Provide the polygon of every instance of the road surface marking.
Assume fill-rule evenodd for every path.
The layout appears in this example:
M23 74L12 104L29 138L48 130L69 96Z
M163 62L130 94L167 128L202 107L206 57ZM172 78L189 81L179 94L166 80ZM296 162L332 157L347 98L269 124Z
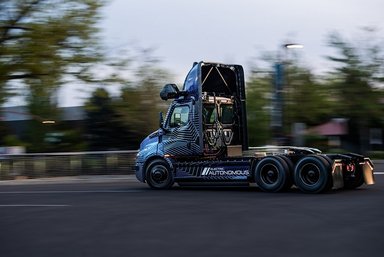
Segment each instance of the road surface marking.
M133 190L64 190L38 191L8 191L0 192L0 194L56 194L75 193L131 193L142 192L146 190L135 189L131 189Z
M0 205L0 207L68 207L72 205L66 205L50 204L2 204L4 205Z
M374 175L384 175L384 172L374 172Z

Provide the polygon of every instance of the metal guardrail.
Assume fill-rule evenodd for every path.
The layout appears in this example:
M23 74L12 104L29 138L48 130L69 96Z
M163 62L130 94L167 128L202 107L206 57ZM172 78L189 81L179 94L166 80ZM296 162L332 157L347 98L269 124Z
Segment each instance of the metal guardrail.
M137 152L135 149L130 151L111 151L89 152L50 153L28 154L6 155L0 155L0 180L10 180L20 178L36 178L49 177L68 176L91 175L125 175L134 174L135 159ZM384 172L384 160L373 160L376 172Z
M48 177L67 176L90 175L116 175L133 174L134 170L135 158L138 151L111 151L89 152L52 153L25 154L9 155L0 155L0 180L6 180L20 178L35 178Z

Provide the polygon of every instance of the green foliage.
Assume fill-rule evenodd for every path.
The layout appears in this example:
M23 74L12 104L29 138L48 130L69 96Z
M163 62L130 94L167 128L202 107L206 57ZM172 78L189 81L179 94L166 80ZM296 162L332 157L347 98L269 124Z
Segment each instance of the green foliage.
M129 134L128 132L121 122L121 117L115 110L111 98L106 90L102 88L98 88L92 95L92 96L85 105L87 115L85 124L87 140L90 150L114 150L123 148L127 149L126 140Z
M46 143L44 140L46 133L50 132L51 126L45 126L40 122L36 120L30 120L28 125L27 140L27 151L30 152L45 152L48 148Z
M247 92L247 109L248 131L249 145L254 146L260 145L264 145L268 143L271 137L270 124L270 114L271 82L271 78L268 76L261 76L255 73L252 75L247 83L246 94Z
M308 69L291 64L290 66L286 65L286 70L285 72L287 79L284 92L284 104L285 124L287 128L290 128L291 124L298 122L307 124L308 125L315 125L326 121L332 114L333 110L333 106L330 100L328 88L326 85L316 81L315 76Z
M11 134L7 135L2 139L2 145L5 146L25 146L25 143L19 139L16 135L9 135Z
M338 56L330 56L329 59L338 64L333 74L334 80L333 87L335 90L335 95L339 101L339 110L343 115L347 115L352 118L361 119L366 122L368 117L378 117L382 112L379 100L381 88L376 88L376 82L384 80L384 75L382 71L384 68L384 57L382 49L377 45L370 46L368 41L368 45L362 48L361 44L354 46L337 34L330 35L330 46L334 48L338 51Z
M57 105L57 96L59 87L66 83L85 81L90 77L92 67L103 60L102 52L99 43L97 23L100 18L99 14L101 7L105 4L105 0L47 0L43 1L37 0L6 0L0 2L0 104L4 103L11 94L21 94L27 100L29 112L34 119L29 126L29 150L34 151L42 151L53 148L49 145L44 141L45 134L50 132L50 128L40 123L46 119L57 120L58 116Z
M63 152L80 151L84 151L88 148L83 138L82 131L75 129L62 129L56 132L47 133L44 139L47 144L46 152Z
M5 122L1 121L0 124L0 145L6 145L6 141L5 139L10 133L10 131Z
M162 85L168 81L169 75L166 71L158 67L157 61L147 56L143 56L142 60L137 63L135 70L134 82L129 83L121 88L120 96L115 98L111 98L106 90L102 88L96 90L86 104L87 119L86 132L90 149L94 150L119 149L137 149L141 141L150 133L158 128L158 112L167 107L161 100L159 96L159 92Z
M158 96L160 88L169 79L169 74L158 66L159 60L154 58L150 49L144 49L136 56L127 58L123 55L106 58L100 43L98 24L101 10L107 0L5 0L0 2L0 105L6 102L8 98L14 94L19 94L26 98L30 114L33 118L29 125L28 150L32 151L84 149L85 144L80 142L81 130L64 127L60 123L50 127L40 122L47 119L58 120L60 114L57 109L58 88L67 83L75 83L104 85L117 84L121 86L120 97L112 98L104 88L97 89L88 100L86 104L87 119L86 124L87 143L92 150L119 149L136 149L143 138L158 127L158 112L166 109L168 103L162 102ZM384 92L382 85L384 81L384 62L383 43L373 29L365 29L364 37L351 41L334 32L329 37L329 44L337 53L328 59L336 65L333 71L322 81L307 68L300 66L297 59L277 61L284 62L286 79L283 92L284 105L283 110L285 135L289 136L292 123L298 122L305 123L310 126L320 124L334 117L342 117L350 120L350 140L359 145L367 144L367 127L383 127L384 107L382 103ZM247 82L247 110L250 145L260 145L269 143L271 139L270 120L273 85L271 74L266 75L252 73ZM16 138L7 137L9 132L1 126L0 132L3 145L7 142L18 143ZM47 142L47 135L52 134L60 135L57 143ZM271 68L276 59L267 58ZM323 144L323 140L313 139L313 143ZM101 68L104 72L100 76Z
M94 63L101 60L101 56L97 38L97 30L96 23L100 17L98 13L104 1L96 0L53 0L47 1L7 0L1 2L0 7L1 16L0 37L0 85L10 88L17 82L31 87L29 98L44 97L50 99L58 86L66 80L71 75L80 78L85 74ZM33 89L41 86L44 90Z
M292 60L289 63L284 61L284 76L285 78L283 88L283 125L284 135L287 139L291 133L292 124L297 123L304 123L308 125L316 125L326 121L332 116L333 108L334 107L330 96L328 85L317 81L314 74L306 68L299 66L297 60ZM256 71L251 76L247 84L247 105L250 145L258 145L272 142L271 117L272 100L274 96L274 72L265 76L265 72L259 73ZM268 58L269 66L273 67L276 60Z
M141 139L158 128L159 123L158 122L159 112L167 109L169 103L162 101L159 95L161 88L164 84L169 83L170 76L167 71L159 67L158 62L149 57L144 56L142 61L139 64L136 70L135 82L122 88L120 101L117 102L117 106L118 111L123 117L125 124L131 125L131 131Z
M370 151L369 153L368 151L368 155L371 159L375 159L382 160L384 159L384 151Z
M297 56L293 54L289 60L273 59L270 54L263 59L269 63L269 67L273 67L276 61L281 62L284 66L283 101L283 113L284 133L286 137L290 137L292 125L297 122L304 123L310 126L318 125L328 121L333 118L346 118L349 122L349 135L346 139L353 151L365 152L368 148L369 128L374 127L378 128L383 127L384 107L382 103L384 98L384 51L382 39L375 34L378 31L371 29L364 30L364 36L354 41L349 41L336 33L329 35L329 45L336 50L336 54L327 58L336 65L331 73L323 77L316 76L307 68L300 65ZM251 144L255 142L257 144L265 142L271 134L268 134L268 112L264 111L266 107L271 106L274 86L272 81L266 76L262 79L252 74L248 86L248 98L247 102ZM326 149L327 145L326 138L319 138L311 136L306 138L306 144ZM271 97L262 97L269 90ZM258 103L251 101L258 98ZM255 131L262 134L255 135ZM262 112L256 115L256 111ZM280 56L276 54L272 56Z
M382 43L372 39L372 34L376 31L370 29L365 31L365 38L354 44L345 39L337 33L331 34L329 38L329 44L337 51L337 55L328 58L338 65L332 75L332 79L331 86L336 104L335 113L342 117L348 118L351 133L350 139L355 145L359 145L362 152L367 150L368 127L373 126L383 126L383 122L384 108L382 104L383 90L379 83L384 81L384 55Z

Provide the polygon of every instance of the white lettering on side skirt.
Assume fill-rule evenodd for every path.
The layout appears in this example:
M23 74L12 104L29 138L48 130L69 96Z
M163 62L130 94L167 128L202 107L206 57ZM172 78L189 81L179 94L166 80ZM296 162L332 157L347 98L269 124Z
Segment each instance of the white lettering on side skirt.
M211 168L209 167L205 167L202 172L201 176L249 176L249 170L239 170L241 169L233 170L225 170L224 168L220 167Z

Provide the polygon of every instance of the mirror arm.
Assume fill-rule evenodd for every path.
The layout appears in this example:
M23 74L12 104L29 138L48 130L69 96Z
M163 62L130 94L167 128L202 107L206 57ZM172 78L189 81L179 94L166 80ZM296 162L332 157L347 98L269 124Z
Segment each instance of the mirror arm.
M163 112L160 111L159 114L159 128L166 132L169 130L164 127L164 123Z

